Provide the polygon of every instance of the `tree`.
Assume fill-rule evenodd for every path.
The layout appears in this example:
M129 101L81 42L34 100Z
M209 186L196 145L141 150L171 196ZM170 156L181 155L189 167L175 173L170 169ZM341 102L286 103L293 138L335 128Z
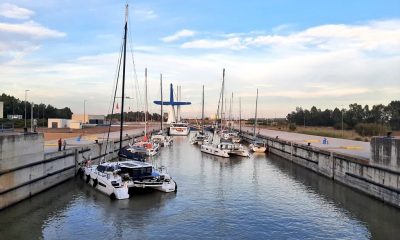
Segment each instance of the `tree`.
M362 106L356 103L349 105L349 109L350 110L346 111L346 115L344 117L344 122L350 126L352 129L357 123L361 123L365 117L364 111Z
M370 109L369 105L362 106L356 103L350 104L348 110L336 108L334 110L326 109L323 111L314 106L309 110L296 107L296 111L289 113L286 118L290 123L294 123L298 125L303 125L304 123L309 126L333 126L338 129L342 129L342 115L343 117L343 125L345 129L353 129L358 123L371 123L385 125L389 125L394 130L400 130L400 101L392 101L387 106L381 105L383 104L373 105Z
M341 124L342 120L342 111L337 108L335 108L332 113L331 116L331 120L333 125L337 124Z
M387 118L392 129L393 130L399 130L400 128L400 101L391 101L386 108Z

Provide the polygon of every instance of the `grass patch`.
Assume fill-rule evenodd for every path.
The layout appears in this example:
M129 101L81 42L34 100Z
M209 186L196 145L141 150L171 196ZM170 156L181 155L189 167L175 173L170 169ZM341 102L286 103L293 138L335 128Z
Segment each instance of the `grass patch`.
M330 130L312 129L301 129L297 131L296 132L309 135L319 136L335 138L342 138L342 134L341 132L337 132Z

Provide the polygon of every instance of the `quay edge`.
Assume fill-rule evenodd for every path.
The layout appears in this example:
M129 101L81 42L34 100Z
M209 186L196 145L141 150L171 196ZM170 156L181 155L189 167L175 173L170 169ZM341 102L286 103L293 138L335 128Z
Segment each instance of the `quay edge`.
M105 143L97 142L90 144L84 144L58 152L45 153L44 148L44 137L42 133L7 133L0 135L0 210L13 205L30 197L57 185L75 176L82 162L90 158L95 163L104 156ZM106 149L112 149L113 154L106 155L107 160L117 157L117 152L115 149L119 149L119 140L110 140ZM124 148L132 138L143 136L143 132L125 137L122 144Z
M400 209L400 138L377 137L373 137L371 141L371 158L367 158L325 150L311 145L302 144L291 141L258 134L258 137L265 140L268 148L268 152L279 156L322 175L384 202ZM241 135L246 141L251 141L254 137L243 132Z

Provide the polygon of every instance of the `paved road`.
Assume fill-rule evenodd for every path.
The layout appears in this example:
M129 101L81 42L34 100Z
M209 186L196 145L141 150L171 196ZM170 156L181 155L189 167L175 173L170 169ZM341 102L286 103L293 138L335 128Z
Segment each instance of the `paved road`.
M335 138L315 136L297 133L286 132L282 131L265 129L259 129L259 134L265 135L271 137L275 137L277 136L281 139L307 144L309 141L313 147L314 146L331 151L348 154L369 158L371 157L370 148L370 143L366 142L351 140ZM244 131L248 130L250 134L254 128L251 127L242 127ZM323 144L324 137L329 144Z
M66 148L72 148L80 145L91 144L95 142L95 140L101 141L106 139L107 137L107 133L102 133L98 134L90 134L82 136L83 137L66 138L67 146ZM58 150L58 140L50 140L45 142L45 150L44 148L45 153L47 153L54 152ZM139 129L124 130L124 135L130 135L137 134L143 132L143 128L137 128ZM110 139L119 139L119 131L115 132L111 132L110 135ZM160 128L157 126L149 126L149 131L152 131Z

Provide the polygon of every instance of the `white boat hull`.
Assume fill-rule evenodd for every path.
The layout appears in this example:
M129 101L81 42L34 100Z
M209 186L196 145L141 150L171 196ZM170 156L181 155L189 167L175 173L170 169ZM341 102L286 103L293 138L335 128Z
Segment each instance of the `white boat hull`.
M201 147L201 151L205 153L211 154L217 156L229 158L230 157L229 152L229 151L221 149L218 149L217 147L210 145L202 145Z
M239 149L241 150L234 150L230 151L229 155L230 154L235 155L243 157L249 157L250 155L248 151L244 149Z
M253 152L260 153L264 153L266 152L267 148L265 144L256 143L255 145L255 143L251 143L249 146L250 150Z
M111 174L101 174L96 171L94 167L85 167L84 169L83 167L84 175L84 180L90 185L94 188L107 195L113 198L120 200L127 199L129 198L128 187L126 184L120 184L119 186L115 186L113 185L113 181L118 183L118 179L114 179Z
M159 144L159 145L163 147L170 146L171 146L173 142L173 138L169 136L159 135L153 135L151 138L152 141Z
M170 127L169 130L169 135L174 136L187 136L189 133L190 132L189 127Z
M221 142L220 145L221 146L220 148L227 151L229 155L234 155L244 157L249 157L250 155L248 150L244 146L240 144L236 144L227 142Z
M173 192L174 192L177 190L177 186L175 181L171 179L170 181L156 182L137 181L134 182L134 187L137 188L151 188L159 191L168 193Z
M259 153L265 153L266 151L266 147L263 146L259 147L258 146L250 145L250 149L254 152Z

